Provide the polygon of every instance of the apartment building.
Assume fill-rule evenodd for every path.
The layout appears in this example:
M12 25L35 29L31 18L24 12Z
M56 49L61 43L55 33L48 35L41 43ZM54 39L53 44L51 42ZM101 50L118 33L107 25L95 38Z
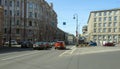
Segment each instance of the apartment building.
M4 18L3 20L4 16L3 10L4 12L4 10L2 6L0 6L0 46L2 46L3 40L2 41L3 33L3 22Z
M99 43L108 42L119 42L120 40L120 8L115 8L117 9L102 10L98 11L94 11L90 12L90 15L88 21L88 28L89 40L95 41Z
M22 40L39 41L47 41L54 40L55 36L56 36L57 24L57 15L53 8L53 3L49 4L44 0L0 0L0 4L3 6L4 10L4 26L3 24L4 30L4 37L3 35L4 41L8 41L11 37L12 40L22 41ZM52 33L49 33L50 32Z

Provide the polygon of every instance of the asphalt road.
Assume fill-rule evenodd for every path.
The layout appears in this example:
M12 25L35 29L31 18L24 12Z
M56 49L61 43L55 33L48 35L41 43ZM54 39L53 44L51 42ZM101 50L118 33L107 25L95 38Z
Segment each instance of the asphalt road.
M91 47L77 48L73 46L68 46L69 49L65 50L55 50L54 48L47 50L32 50L31 48L29 49L22 49L16 48L9 50L9 52L2 51L2 53L0 53L0 69L120 69L120 47Z

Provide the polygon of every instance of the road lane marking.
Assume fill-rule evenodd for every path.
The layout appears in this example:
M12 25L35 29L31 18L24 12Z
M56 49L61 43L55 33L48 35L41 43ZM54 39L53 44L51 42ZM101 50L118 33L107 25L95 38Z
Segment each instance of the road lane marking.
M78 54L83 55L91 54L98 53L111 52L116 51L120 51L120 49L116 49L112 50L114 49L108 49L110 50L105 50L95 51L83 52Z
M2 58L1 60L8 60L17 58L30 55L35 54L40 52L38 51L36 52L25 54L19 55L11 57Z
M70 54L72 54L76 49L76 47L74 46L69 49L73 49L71 50L67 50L58 56L60 57L67 53Z
M71 54L76 50L76 46L70 53Z

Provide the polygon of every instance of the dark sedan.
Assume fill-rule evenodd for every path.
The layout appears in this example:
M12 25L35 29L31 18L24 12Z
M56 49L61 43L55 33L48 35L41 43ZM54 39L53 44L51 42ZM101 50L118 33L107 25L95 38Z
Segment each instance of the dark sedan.
M33 43L30 41L24 41L22 42L21 43L21 48L29 48L33 47Z
M108 42L103 45L104 46L114 46L116 45L112 42Z

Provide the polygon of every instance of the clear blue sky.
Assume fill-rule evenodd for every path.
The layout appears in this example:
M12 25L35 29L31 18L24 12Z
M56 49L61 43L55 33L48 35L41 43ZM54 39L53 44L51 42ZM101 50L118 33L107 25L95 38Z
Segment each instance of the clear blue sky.
M82 33L82 26L87 25L88 18L91 11L100 10L111 9L116 8L120 8L120 0L45 0L49 3L52 2L54 6L54 10L55 10L58 16L58 27L66 32L68 32L75 35L76 26L76 22L73 18L73 16L76 12L78 14L79 28L79 33ZM64 27L63 22L66 22L66 24Z

